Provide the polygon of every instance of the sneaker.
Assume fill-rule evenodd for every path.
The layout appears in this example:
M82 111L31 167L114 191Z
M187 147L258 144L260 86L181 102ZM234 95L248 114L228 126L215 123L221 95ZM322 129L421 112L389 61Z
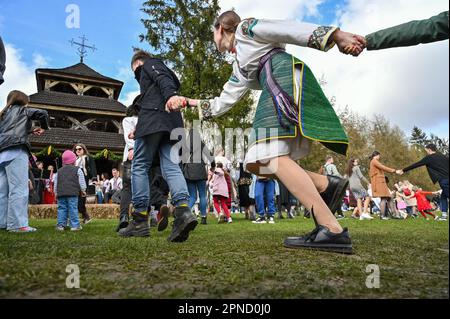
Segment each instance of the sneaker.
M312 249L338 253L351 254L353 253L352 247L352 243L348 229L344 228L340 234L330 232L328 228L322 225L318 225L314 215L313 210L311 210L311 214L317 227L313 231L304 236L296 237L289 237L285 239L284 244L285 248L302 249Z
M69 230L73 232L80 231L82 230L82 226L81 225L78 227L74 227Z
M265 218L266 217L259 217L254 221L252 221L252 223L257 224L266 224L267 222Z
M370 220L374 219L373 217L366 213L363 213L359 218L359 220Z
M442 216L438 218L437 217L436 221L448 221L447 217L446 216Z
M182 207L176 207L174 214L175 218L171 235L167 238L169 242L183 242L187 240L189 236L189 233L195 229L198 223L198 222L196 217L186 205Z
M269 217L268 222L270 224L275 224L275 221L273 217Z
M333 176L328 175L327 177L329 182L327 189L322 193L320 195L331 211L332 213L336 212L342 203L348 187L349 183L348 179L344 179L339 177Z
M126 228L122 229L118 232L121 237L149 237L150 235L150 229L149 224L147 219L143 219L137 220L133 219Z
M57 229L55 230L61 232L65 231L65 227L63 226L58 225L58 227L57 225L55 229Z
M391 220L389 219L391 218L387 217L384 216L379 218L384 221Z
M157 217L158 223L157 221L158 231L160 232L164 231L168 226L169 222L169 207L165 205L162 205L158 214Z
M346 217L343 215L337 215L336 218L338 220L344 219Z
M229 224L233 223L233 221L231 217L229 219L228 217L227 223Z
M26 226L28 227L22 227L17 229L9 230L9 232L16 233L25 233L36 232L37 230L37 229L32 227Z

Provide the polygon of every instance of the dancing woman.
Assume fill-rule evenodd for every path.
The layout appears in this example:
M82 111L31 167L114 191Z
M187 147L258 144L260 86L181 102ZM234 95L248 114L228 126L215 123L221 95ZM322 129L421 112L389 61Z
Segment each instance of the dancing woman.
M222 115L232 108L250 89L263 91L257 107L249 147L244 163L246 170L258 175L279 179L298 200L308 209L313 209L317 227L307 236L287 238L284 246L291 248L311 248L348 253L352 253L352 244L348 230L342 228L331 212L339 205L349 182L340 178L323 176L306 171L295 162L308 154L311 140L319 141L334 152L346 154L348 143L348 139L336 114L310 69L304 62L285 52L286 43L327 51L337 44L341 52L357 56L365 47L358 37L332 26L321 26L293 21L286 21L259 19L242 19L233 11L228 11L219 16L213 27L215 44L220 52L228 51L236 54L236 60L233 66L233 73L220 96L210 100L185 99L189 106L200 106L204 118ZM167 102L167 108L172 111L180 110L182 103L181 99Z

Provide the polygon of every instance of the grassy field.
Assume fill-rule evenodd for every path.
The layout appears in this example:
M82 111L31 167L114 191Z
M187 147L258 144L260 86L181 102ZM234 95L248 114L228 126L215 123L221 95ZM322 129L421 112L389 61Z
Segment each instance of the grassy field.
M342 224L350 228L354 244L355 255L343 255L312 251L283 249L282 242L284 237L310 231L314 221L298 217L294 220L282 220L273 225L253 225L239 215L232 225L218 224L211 219L207 226L199 225L187 243L181 244L171 244L166 241L170 230L160 233L153 229L151 238L121 239L113 232L117 222L110 220L95 220L78 233L58 233L54 230L55 220L32 220L30 225L38 228L38 232L30 234L14 234L0 231L0 298L226 298L449 298L449 231L447 222L418 220L364 221L345 219ZM66 289L66 267L70 264L77 264L80 270L80 289ZM377 264L380 270L380 289L370 289L366 288L366 267L370 264Z

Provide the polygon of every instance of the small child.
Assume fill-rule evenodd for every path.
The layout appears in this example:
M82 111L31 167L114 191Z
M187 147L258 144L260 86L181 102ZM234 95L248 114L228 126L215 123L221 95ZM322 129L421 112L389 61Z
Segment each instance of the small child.
M68 218L69 220L70 231L78 231L82 229L79 221L78 212L78 197L81 191L82 196L86 196L86 188L87 188L83 171L79 167L75 166L76 156L72 151L66 150L62 156L62 160L63 166L58 171L54 178L54 187L56 191L57 203L58 203L57 222L56 230L60 231L64 231L67 224Z
M223 163L217 163L214 173L210 183L212 184L213 196L214 206L216 210L219 214L219 223L221 220L222 215L221 211L221 207L225 214L227 223L232 223L230 212L228 208L227 201L229 194L228 185L225 177L225 173L223 169Z
M411 196L416 198L417 200L417 208L421 215L427 220L429 218L425 215L427 214L431 216L435 219L436 219L436 215L431 212L432 208L432 207L429 201L427 200L426 195L436 194L433 192L427 192L422 190L422 188L414 187L413 188L413 192Z

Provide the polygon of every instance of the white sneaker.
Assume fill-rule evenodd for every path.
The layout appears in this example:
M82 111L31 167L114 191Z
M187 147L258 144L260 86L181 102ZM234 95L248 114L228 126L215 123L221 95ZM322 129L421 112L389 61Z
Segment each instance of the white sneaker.
M74 231L81 231L82 230L82 226L81 225L78 227L73 227L69 230L76 232Z
M265 218L263 217L259 217L254 221L252 221L252 223L257 224L266 224L267 222Z
M229 224L233 223L233 221L231 217L229 218L228 219L227 223Z
M273 217L269 217L268 223L271 224L275 224L275 221Z
M442 216L437 219L435 220L440 221L448 221L447 217L446 216Z
M62 226L56 226L56 230L62 232L66 229Z
M362 220L370 220L374 219L373 217L366 213L363 213L360 217L359 219Z

